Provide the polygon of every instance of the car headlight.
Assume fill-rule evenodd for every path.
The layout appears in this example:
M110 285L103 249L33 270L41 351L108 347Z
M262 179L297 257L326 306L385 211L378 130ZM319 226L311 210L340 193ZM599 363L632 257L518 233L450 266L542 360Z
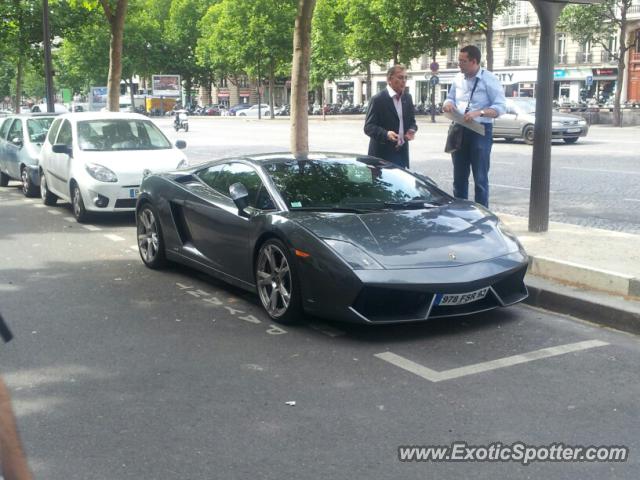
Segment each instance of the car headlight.
M180 169L188 167L188 163L186 159L182 159L177 166L176 169Z
M582 126L586 126L587 125L587 121L583 119L578 121L578 125Z
M117 177L115 173L109 169L99 164L87 163L85 167L90 176L99 181L106 182L116 182L118 181Z
M560 122L552 122L552 128L560 128L562 127L562 123Z
M327 244L355 270L360 270L383 269L383 268L378 262L365 252L351 243L344 241L329 239L323 239Z

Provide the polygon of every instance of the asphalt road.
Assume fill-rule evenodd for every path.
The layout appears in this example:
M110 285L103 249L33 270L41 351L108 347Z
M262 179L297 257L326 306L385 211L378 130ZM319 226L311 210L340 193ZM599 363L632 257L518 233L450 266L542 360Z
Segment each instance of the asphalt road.
M617 128L597 125L591 127L589 134L572 146L560 141L553 142L550 194L550 220L640 234L640 164L638 151L640 127ZM259 152L289 151L289 120L285 118L250 120L232 117L190 117L190 132L173 133L169 117L155 120L174 138L184 138L188 144L186 153L193 164L220 157ZM509 144L500 139L494 143L490 175L491 191L490 196L491 208L499 212L528 216L531 176L532 147L520 142ZM411 167L430 176L446 191L452 192L452 169L450 155L443 152L448 125L439 118L440 123L432 124L429 117L418 117L419 131L411 147ZM368 141L362 130L364 120L362 116L348 117L330 117L325 121L313 116L310 121L310 149L318 151L329 151L367 153Z
M0 189L0 310L15 333L15 340L0 349L1 372L12 389L20 427L36 478L57 480L90 479L380 479L471 478L636 479L640 463L637 366L640 361L639 338L525 306L415 325L371 328L327 323L315 319L293 328L274 325L259 307L257 298L184 267L154 272L144 267L135 248L135 231L132 216L99 218L87 226L74 222L69 206L44 207L38 199L27 201L14 186ZM539 462L526 466L516 462L399 462L399 445L448 445L455 440L477 445L524 443L537 447L562 442L565 446L616 445L630 448L630 459L623 463L573 463Z

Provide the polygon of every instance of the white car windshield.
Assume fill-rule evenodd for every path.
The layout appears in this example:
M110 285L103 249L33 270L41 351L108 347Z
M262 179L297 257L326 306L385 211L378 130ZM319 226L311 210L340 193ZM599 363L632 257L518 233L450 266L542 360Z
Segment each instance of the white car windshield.
M170 142L164 135L151 121L132 119L98 119L78 122L78 145L81 150L90 151L144 150L167 149L171 148Z

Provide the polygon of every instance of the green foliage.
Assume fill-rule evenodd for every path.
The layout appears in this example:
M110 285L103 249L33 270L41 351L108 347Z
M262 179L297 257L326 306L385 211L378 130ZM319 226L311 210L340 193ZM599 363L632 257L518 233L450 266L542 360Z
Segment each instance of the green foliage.
M582 43L590 42L599 44L608 50L608 43L610 38L615 35L620 25L616 13L616 8L625 3L631 4L631 0L604 0L602 4L584 5L570 5L564 8L558 23L557 30L561 31L563 30L570 34L577 42Z
M335 0L318 0L315 8L312 27L311 38L312 43L311 54L310 87L315 88L322 86L325 79L331 81L339 77L349 74L352 69L348 62L345 43L346 24L341 11L335 7Z

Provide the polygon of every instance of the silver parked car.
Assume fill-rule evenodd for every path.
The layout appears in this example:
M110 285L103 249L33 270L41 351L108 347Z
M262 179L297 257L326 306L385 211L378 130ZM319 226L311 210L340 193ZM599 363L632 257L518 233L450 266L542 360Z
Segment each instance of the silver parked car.
M40 180L38 170L38 159L43 142L56 114L49 113L43 114L23 114L10 116L5 119L0 126L0 186L7 186L10 179L19 180L22 184L22 191L27 196L37 196Z
M506 113L495 120L493 130L493 138L504 138L509 142L515 139L522 139L528 144L532 144L534 139L534 131L536 99L526 97L515 97L506 99ZM563 139L567 143L575 143L579 138L588 135L588 122L580 116L554 112L552 118L552 139Z

